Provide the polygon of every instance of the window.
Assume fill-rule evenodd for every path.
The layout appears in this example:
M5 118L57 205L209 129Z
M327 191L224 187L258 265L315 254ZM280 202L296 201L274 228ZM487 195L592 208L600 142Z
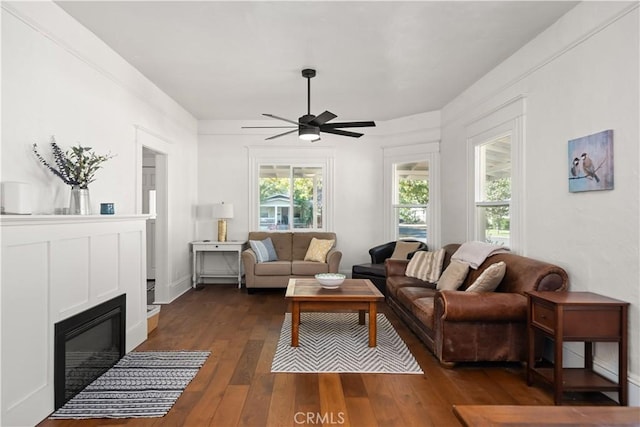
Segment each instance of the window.
M427 242L428 207L429 203L429 169L427 160L426 161L394 163L394 202L393 206L395 233L398 239L408 238Z
M320 165L311 165L301 166L277 164L260 164L259 169L259 230L266 230L319 230L324 229L324 200L323 196L324 168Z
M384 160L384 203L386 207L384 212L385 240L411 239L423 241L430 247L440 247L440 238L439 179L439 141L429 141L422 143L409 145L385 147L383 152Z
M476 239L490 243L508 246L511 244L511 182L512 178L511 155L511 133L482 142L475 146L475 203Z
M290 148L284 147L261 146L248 148L249 172L249 226L251 230L275 230L317 231L332 230L333 218L332 188L333 176L334 150L321 147Z
M524 241L522 197L524 193L524 182L522 178L522 156L524 144L526 97L519 95L495 109L479 116L477 120L469 123L466 128L467 140L467 163L469 167L468 196L468 221L467 236L468 240L478 240L508 246L515 254L523 248Z

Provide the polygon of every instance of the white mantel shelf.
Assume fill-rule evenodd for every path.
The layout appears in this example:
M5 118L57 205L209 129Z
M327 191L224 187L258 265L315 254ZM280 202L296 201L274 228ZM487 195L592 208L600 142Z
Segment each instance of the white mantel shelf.
M0 302L0 375L1 379L0 424L8 426L21 426L36 425L54 410L54 381L53 370L54 348L54 327L56 323L122 294L126 294L126 351L130 351L147 338L146 301L146 225L149 215L0 215L1 235L1 266L2 298Z
M135 215L0 215L0 225L5 226L41 225L54 224L77 223L110 222L117 221L132 221L149 219L151 215L145 214L137 214Z

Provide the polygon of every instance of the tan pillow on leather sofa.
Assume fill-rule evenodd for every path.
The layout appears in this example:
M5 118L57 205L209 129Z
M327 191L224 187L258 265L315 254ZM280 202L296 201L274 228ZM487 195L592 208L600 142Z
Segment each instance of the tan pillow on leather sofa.
M408 263L405 274L408 277L412 277L432 283L436 283L440 277L445 253L445 249L440 249L434 252L422 251L418 251Z
M328 240L316 239L315 237L310 241L309 247L305 256L304 261L326 262L326 258L327 254L333 246L336 240Z
M406 260L409 254L410 253L415 251L419 248L420 244L419 242L409 242L397 241L393 252L390 258L393 259L397 259Z
M506 264L502 261L491 265L475 280L473 284L466 289L467 292L491 292L496 289L504 277L506 270Z
M437 290L457 290L465 280L469 270L469 264L458 260L451 260L450 264L445 269L437 283Z

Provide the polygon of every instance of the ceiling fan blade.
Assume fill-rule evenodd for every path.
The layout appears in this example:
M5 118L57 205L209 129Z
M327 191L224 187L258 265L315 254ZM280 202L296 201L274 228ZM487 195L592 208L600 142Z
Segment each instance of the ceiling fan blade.
M276 119L285 121L296 125L300 125L308 127L310 127L308 124L295 121L284 118L270 114L264 113L261 115L268 117Z
M330 129L321 129L321 133L322 132L339 135L359 138L360 137L364 135L361 133L359 133L334 129L328 128Z
M325 111L319 115L309 123L316 126L322 125L331 120L337 117L336 115L328 111Z
M364 127L376 127L375 122L371 121L362 121L360 122L342 122L330 123L322 125L320 129L327 128L332 129L337 128L341 128Z
M296 128L298 127L290 126L243 126L240 128L245 129L265 129L270 128L268 129L275 128L287 128L291 129Z
M298 131L298 129L294 129L294 130L289 131L279 134L266 138L264 139L266 140L270 140L287 135Z

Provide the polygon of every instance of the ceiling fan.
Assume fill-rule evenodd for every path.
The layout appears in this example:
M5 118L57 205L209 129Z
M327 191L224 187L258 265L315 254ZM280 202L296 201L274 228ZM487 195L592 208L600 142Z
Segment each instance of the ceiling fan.
M347 122L341 122L327 123L338 116L328 111L325 111L317 116L311 114L310 109L310 79L316 76L316 70L312 69L302 69L302 76L307 79L307 113L299 118L298 121L291 120L271 114L263 113L264 116L284 121L297 126L249 126L241 128L292 128L292 130L266 138L267 141L290 134L297 131L300 139L314 142L320 140L320 132L328 133L338 135L358 138L362 136L362 133L346 131L340 128L375 127L375 122L371 121Z

